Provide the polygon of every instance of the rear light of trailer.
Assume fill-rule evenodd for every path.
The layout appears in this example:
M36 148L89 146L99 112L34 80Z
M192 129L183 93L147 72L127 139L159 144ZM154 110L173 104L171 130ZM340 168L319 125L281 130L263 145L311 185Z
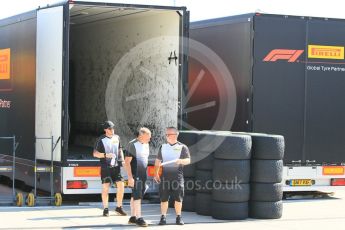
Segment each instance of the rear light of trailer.
M147 169L147 176L152 177L154 177L155 171L155 166L148 166ZM159 172L160 177L162 174L162 167L160 167Z
M71 181L67 181L67 189L86 189L88 188L88 184L86 180L73 180Z
M332 178L331 181L331 186L345 186L345 178Z

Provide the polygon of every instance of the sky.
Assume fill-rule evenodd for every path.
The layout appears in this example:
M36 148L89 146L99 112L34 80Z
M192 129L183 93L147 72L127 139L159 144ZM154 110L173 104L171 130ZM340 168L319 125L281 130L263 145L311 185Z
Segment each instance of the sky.
M213 18L256 12L278 14L307 16L333 18L345 18L345 0L326 0L322 1L310 0L92 0L96 2L109 2L137 4L186 6L190 11L191 17L191 21L195 21ZM59 0L1 0L0 15L0 19L18 14L35 9L39 6L60 2Z

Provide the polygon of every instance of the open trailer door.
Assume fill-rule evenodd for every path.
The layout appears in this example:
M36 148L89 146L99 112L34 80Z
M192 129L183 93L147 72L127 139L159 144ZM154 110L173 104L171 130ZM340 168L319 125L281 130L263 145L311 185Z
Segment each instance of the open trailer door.
M63 53L63 10L64 6L57 6L55 7L45 8L37 10L37 46L36 50L37 54L36 63L36 116L35 120L36 154L37 158L43 160L51 160L51 140L42 138L49 138L53 137L53 142L56 142L61 136L62 101L62 93ZM54 161L61 161L61 146L59 143L54 150Z

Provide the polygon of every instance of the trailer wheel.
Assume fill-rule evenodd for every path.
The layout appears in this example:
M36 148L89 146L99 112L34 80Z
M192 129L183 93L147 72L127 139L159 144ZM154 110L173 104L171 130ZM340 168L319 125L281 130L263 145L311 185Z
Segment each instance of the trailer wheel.
M55 201L55 206L61 206L62 202L62 197L61 193L55 193L55 197L54 195Z
M16 206L21 207L23 204L23 194L21 193L17 193L16 196Z
M29 193L26 198L26 202L27 206L32 207L35 205L35 197L33 193Z

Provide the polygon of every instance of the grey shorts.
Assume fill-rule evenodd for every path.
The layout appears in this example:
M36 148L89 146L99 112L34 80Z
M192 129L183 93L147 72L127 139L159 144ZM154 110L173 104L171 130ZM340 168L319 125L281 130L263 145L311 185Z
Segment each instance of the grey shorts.
M175 201L180 202L184 201L183 200L184 194L184 183L180 181L175 180L173 181L162 180L160 183L159 187L159 191L160 197L161 202L165 202L169 201L169 197L172 197Z
M107 183L115 183L121 181L123 181L123 178L121 174L120 166L116 166L118 167L106 168L101 168L101 176L102 184Z
M144 194L146 189L146 179L142 178L135 178L134 181L134 187L132 188L132 192L131 197L135 200L143 199Z

